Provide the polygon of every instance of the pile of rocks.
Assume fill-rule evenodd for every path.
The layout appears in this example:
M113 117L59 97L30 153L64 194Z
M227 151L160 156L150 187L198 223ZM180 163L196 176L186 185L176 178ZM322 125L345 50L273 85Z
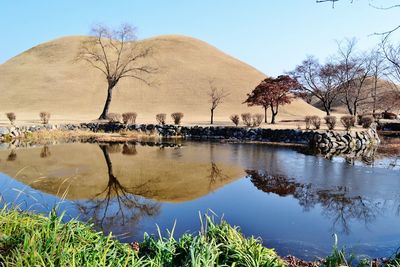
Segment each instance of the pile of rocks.
M0 127L0 141L8 140L12 140L19 139L24 137L24 131L21 130L21 129L14 127L8 127L10 128L4 127Z
M313 139L311 141L311 146L317 147L321 149L322 151L327 150L341 150L339 151L348 150L359 150L364 147L372 145L376 145L380 143L380 139L377 133L376 128L371 128L365 131L351 132L341 133L332 131L322 132L323 133L316 132Z
M310 147L316 149L318 153L323 154L326 158L331 158L338 155L348 155L352 158L364 157L369 158L369 154L372 158L378 144L380 143L380 139L377 133L376 129L373 124L373 127L367 130L358 132L350 132L342 133L331 131L320 133L315 133L313 140L312 139L310 143Z

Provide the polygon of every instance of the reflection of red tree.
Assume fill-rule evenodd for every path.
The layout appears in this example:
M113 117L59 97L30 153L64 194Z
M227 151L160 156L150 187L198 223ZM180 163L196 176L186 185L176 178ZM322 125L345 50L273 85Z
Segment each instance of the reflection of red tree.
M349 221L353 219L361 220L366 224L370 223L376 219L383 207L383 203L374 201L358 196L350 196L346 187L335 187L331 189L320 189L310 184L299 183L294 180L282 175L271 175L252 170L246 170L247 176L256 187L263 192L276 194L280 196L291 196L298 200L300 205L306 210L309 210L317 205L321 206L324 214L333 219L333 229L339 224L343 233L350 234Z

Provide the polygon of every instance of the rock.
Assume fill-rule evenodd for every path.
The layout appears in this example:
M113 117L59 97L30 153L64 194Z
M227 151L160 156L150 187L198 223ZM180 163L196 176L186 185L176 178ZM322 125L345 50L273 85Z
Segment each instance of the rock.
M4 127L0 127L0 136L6 135L10 133L9 129Z

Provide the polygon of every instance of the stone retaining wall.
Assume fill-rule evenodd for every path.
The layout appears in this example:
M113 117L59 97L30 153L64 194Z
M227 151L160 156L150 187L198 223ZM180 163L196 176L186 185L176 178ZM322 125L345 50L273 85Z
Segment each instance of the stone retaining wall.
M99 123L83 123L81 124L43 125L28 126L17 128L0 128L0 141L3 140L17 139L24 136L24 134L31 132L45 130L89 130L93 132L100 132L109 133L125 131L135 131L145 134L157 134L164 138L175 137L180 137L188 139L207 140L250 141L285 143L307 145L318 149L323 152L355 150L360 150L366 147L379 144L380 140L375 127L363 131L347 132L323 131L307 131L288 129L270 129L256 128L234 127L210 127L190 126L192 127L169 125L155 125L151 124L143 125L126 125L118 123L109 124Z
M384 131L400 131L400 120L379 120L378 125L378 129Z

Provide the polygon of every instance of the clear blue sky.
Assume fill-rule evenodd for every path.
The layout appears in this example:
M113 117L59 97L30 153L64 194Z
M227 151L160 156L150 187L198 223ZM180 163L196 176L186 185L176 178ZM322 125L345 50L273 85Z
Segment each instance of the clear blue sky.
M139 39L164 34L180 34L199 38L217 47L227 53L255 67L269 75L277 75L292 68L308 55L312 54L324 59L336 50L336 41L350 36L358 38L360 47L366 49L374 46L380 39L370 33L388 30L400 23L400 9L385 11L375 9L368 5L369 0L355 0L353 4L343 0L333 10L330 4L316 4L314 0L170 0L67 0L62 1L44 0L15 0L11 1L0 0L0 31L2 36L0 44L0 63L40 43L66 35L86 35L93 23L104 23L114 27L124 22L134 24L138 29ZM375 3L390 4L392 0L376 0Z

